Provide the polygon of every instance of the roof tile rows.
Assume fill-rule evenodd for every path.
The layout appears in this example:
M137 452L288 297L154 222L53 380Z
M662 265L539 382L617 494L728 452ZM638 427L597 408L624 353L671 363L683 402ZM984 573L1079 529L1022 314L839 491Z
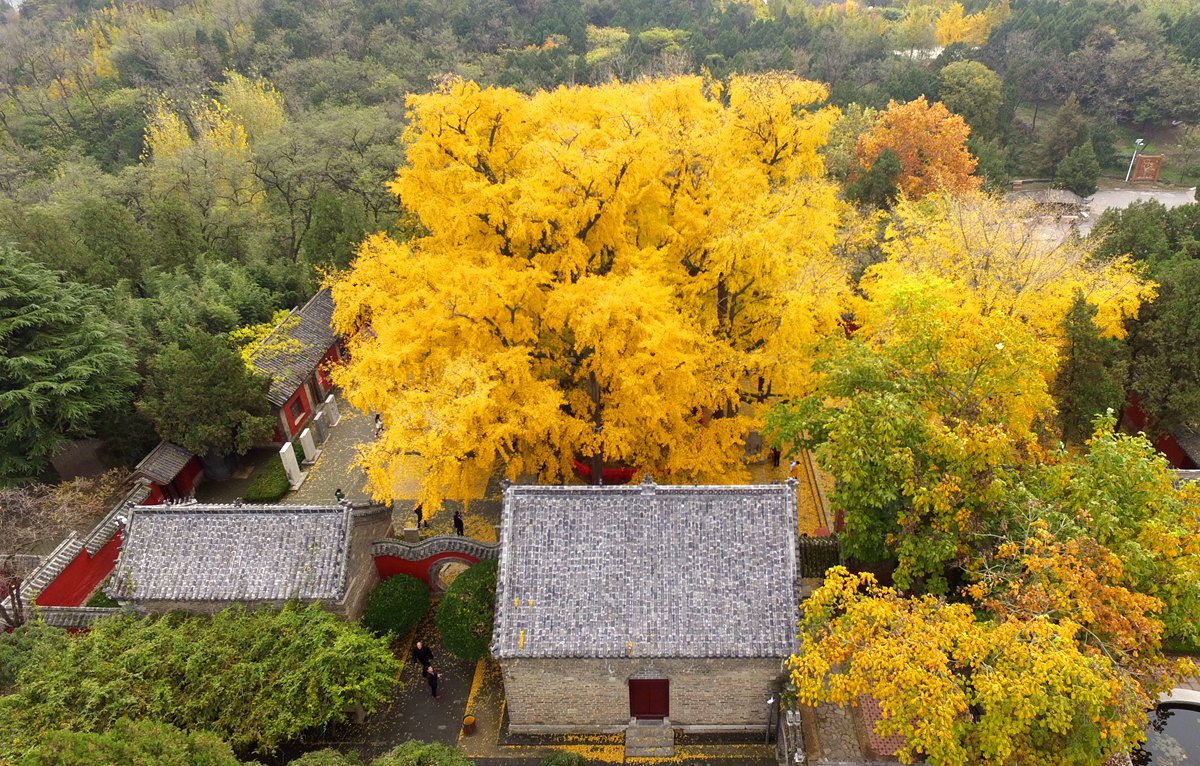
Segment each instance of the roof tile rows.
M352 510L337 506L328 507L228 506L192 505L188 506L140 506L132 510L120 558L109 591L113 597L137 601L160 600L236 601L340 599L343 595Z
M795 491L791 486L662 486L646 484L632 487L555 487L513 486L506 490L502 521L496 620L492 649L496 657L784 657L793 652L797 621L796 518Z
M170 483L195 455L182 447L167 440L163 440L141 460L134 470L134 474L143 474L156 483L164 485Z
M1174 434L1177 442L1188 457L1195 463L1200 465L1200 433L1188 427L1182 427Z
M331 325L333 303L330 288L324 288L313 296L305 305L295 310L258 344L251 353L251 361L257 371L272 378L267 397L273 405L282 407L303 383L314 371L335 340L335 335Z

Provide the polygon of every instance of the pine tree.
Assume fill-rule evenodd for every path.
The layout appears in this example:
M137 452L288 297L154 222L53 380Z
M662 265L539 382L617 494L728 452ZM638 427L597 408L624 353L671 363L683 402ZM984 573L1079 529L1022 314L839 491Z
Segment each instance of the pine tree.
M125 398L133 382L131 352L126 348L120 328L98 310L104 293L86 286L61 280L60 276L10 247L0 246L0 424L0 483L18 483L44 473L49 458L71 439L91 435L101 412L115 409Z
M1072 191L1085 197L1095 194L1100 173L1100 167L1096 157L1092 143L1088 140L1070 150L1064 159L1058 164L1055 174L1055 184Z
M1058 408L1058 419L1064 441L1080 445L1092 435L1094 418L1110 409L1117 410L1124 400L1123 380L1125 372L1124 345L1114 338L1102 336L1094 321L1098 310L1080 294L1063 321L1065 342L1061 355L1061 363L1054 386L1054 393Z

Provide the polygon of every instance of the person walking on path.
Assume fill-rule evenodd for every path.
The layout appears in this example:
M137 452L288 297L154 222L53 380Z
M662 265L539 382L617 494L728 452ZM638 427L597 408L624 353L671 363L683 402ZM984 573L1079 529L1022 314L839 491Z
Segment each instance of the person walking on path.
M423 505L419 503L414 507L413 512L416 517L416 526L419 530L422 526L423 520ZM427 521L424 526L428 527Z
M374 420L375 438L378 439L382 433L384 427L380 413L375 413Z
M336 501L340 504L345 500L345 496L341 488L337 488L335 491L335 495Z
M440 700L441 697L438 693L438 683L441 676L435 670L432 664L425 668L423 674L430 688L432 697Z
M457 536L464 536L464 521L460 511L456 510L454 514L453 521L454 530Z
M433 655L432 650L421 641L417 640L412 650L412 655L415 663L423 669L430 667L433 661Z

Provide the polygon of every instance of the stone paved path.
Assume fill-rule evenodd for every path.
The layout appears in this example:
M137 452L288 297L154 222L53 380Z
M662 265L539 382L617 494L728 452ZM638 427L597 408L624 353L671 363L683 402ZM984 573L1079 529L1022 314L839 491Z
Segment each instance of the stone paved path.
M369 498L365 491L366 478L354 464L359 445L373 439L373 419L350 405L338 395L338 405L341 418L338 424L330 429L330 434L321 448L322 453L315 464L307 468L308 476L299 490L289 493L280 502L290 504L322 504L335 502L335 491L341 487L347 499L356 502L367 502Z
M820 704L814 712L819 755L823 760L850 762L863 760L863 753L855 733L855 723L851 708L828 704Z

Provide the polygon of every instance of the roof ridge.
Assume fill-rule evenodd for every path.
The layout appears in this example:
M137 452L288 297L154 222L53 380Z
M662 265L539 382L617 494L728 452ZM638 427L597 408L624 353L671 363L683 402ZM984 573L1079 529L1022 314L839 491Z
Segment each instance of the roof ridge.
M225 513L266 514L284 515L291 513L340 513L350 510L347 507L335 504L331 505L294 505L240 504L231 503L217 504L193 503L181 503L172 505L163 504L157 505L138 505L131 508L132 512L162 514L173 513L178 514Z

